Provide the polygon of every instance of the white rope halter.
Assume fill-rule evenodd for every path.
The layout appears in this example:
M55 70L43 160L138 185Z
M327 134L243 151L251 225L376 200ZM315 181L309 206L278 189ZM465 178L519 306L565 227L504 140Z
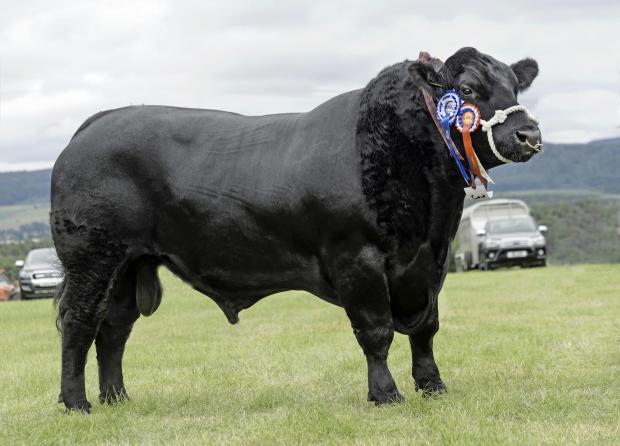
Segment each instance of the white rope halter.
M482 125L482 131L487 133L488 141L490 147L493 153L498 159L504 163L511 163L512 161L500 154L495 145L492 132L492 127L495 125L500 124L505 122L509 114L520 111L525 112L530 120L537 124L539 123L524 105L515 105L503 110L496 110L494 115L489 121L482 120L480 121ZM538 150L536 146L532 147Z

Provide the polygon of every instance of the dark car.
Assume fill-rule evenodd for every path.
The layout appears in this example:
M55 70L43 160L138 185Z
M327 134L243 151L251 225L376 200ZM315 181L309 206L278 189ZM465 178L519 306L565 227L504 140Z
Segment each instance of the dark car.
M43 248L31 250L24 261L17 261L15 265L22 268L19 275L19 282L22 299L27 299L48 297L52 297L64 276L54 248Z

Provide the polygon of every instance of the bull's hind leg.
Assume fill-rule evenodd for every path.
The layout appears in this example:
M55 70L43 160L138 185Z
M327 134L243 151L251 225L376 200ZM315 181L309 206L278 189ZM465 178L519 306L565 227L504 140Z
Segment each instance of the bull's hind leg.
M83 317L77 312L67 307L80 298L71 282L67 281L60 299L60 326L62 334L61 379L61 391L59 397L59 402L63 402L68 409L74 409L89 412L91 406L86 398L84 376L87 354L96 334L97 325L90 322L91 317Z
M106 294L109 280L104 280L99 276L97 280L88 281L86 276L79 286L75 285L75 275L68 276L68 280L63 292L60 303L60 319L62 334L61 385L60 399L68 409L89 412L91 407L90 403L86 400L84 373L88 352L95 338L99 326L105 314L107 307Z
M107 315L99 328L96 338L96 347L98 364L100 393L99 398L100 403L114 403L128 398L124 383L122 369L122 362L125 345L135 322L139 316L136 300L136 274L134 266L130 266L115 284L110 293L110 307Z
M401 401L403 398L399 392L388 367L387 362L388 353L394 334L394 330L386 280L383 274L383 258L374 249L365 248L352 258L347 256L339 258L335 265L335 274L334 281L340 302L344 307L351 322L354 333L366 357L368 372L368 400L380 404Z
M61 386L60 400L70 409L88 412L91 406L86 399L84 373L88 351L94 340L100 325L107 315L109 304L108 295L125 251L123 247L107 241L99 231L76 241L77 237L59 243L58 237L56 245L65 270L66 282L59 303L59 312L62 335Z

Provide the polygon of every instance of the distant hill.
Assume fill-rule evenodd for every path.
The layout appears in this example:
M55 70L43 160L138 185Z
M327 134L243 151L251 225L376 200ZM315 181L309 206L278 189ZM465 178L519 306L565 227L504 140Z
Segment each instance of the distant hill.
M620 137L615 139L601 140L585 144L546 144L543 152L525 164L517 163L506 165L493 169L490 173L496 183L495 190L499 192L509 192L543 190L571 190L594 191L606 194L620 194Z
M0 206L37 203L48 203L50 199L50 191L51 169L31 171L12 172L0 173Z

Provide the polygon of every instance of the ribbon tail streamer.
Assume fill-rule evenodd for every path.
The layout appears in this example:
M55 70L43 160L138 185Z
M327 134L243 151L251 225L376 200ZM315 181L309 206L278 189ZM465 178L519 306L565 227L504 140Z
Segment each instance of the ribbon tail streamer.
M448 145L448 147L452 155L455 160L461 174L465 180L468 185L471 180L459 158L460 158L460 154L455 147L451 138L450 131L450 124L448 119L444 119L441 123Z

